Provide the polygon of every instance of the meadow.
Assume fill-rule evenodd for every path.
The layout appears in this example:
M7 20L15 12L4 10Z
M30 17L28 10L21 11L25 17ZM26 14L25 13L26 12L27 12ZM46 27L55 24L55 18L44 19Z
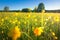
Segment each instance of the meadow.
M21 12L0 12L0 40L60 40L60 13L39 13L31 12L27 13Z

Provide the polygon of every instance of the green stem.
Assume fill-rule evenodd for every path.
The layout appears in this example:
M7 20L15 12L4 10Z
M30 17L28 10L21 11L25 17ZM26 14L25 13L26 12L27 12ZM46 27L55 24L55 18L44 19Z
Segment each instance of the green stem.
M41 22L42 20L41 24L43 28L43 18L44 14L43 16L44 13L42 13L42 19Z
M33 40L27 33L23 32L22 33L24 34L29 38L32 40Z
M28 36L29 34L29 20L28 22ZM29 40L29 38L27 39Z

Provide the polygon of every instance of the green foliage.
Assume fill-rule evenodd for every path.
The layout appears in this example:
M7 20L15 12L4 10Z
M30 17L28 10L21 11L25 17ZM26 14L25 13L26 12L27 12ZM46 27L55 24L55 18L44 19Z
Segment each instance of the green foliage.
M35 7L33 11L33 12L37 12L37 7Z
M23 11L21 12L31 12L31 9L27 8L25 8L21 10Z
M38 7L37 11L40 12L42 12L42 10L45 10L45 7L43 3L40 3L38 6Z
M4 9L4 11L9 11L9 7L7 6L5 6Z

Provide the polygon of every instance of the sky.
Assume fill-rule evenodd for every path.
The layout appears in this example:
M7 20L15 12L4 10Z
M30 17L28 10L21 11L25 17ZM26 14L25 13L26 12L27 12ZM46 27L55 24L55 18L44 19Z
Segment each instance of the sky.
M34 7L38 7L39 3L42 3L40 2L44 3L46 11L47 10L53 10L60 9L60 0L0 0L0 10L3 10L5 6L7 6L11 9L9 10L20 10L24 8L29 8L34 9Z

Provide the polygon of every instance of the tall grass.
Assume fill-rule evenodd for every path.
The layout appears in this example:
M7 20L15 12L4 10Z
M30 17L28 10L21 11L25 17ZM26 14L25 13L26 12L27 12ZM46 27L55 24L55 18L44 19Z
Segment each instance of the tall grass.
M16 12L0 12L0 40L60 40L60 14L58 13L53 14L55 13L36 13L28 12L30 13ZM18 28L16 28L17 25ZM9 34L10 32L10 35L7 34ZM11 31L12 31L13 32L11 32ZM13 35L12 36L12 34L13 34ZM18 35L19 35L19 36L18 37ZM13 39L14 38L16 39Z

